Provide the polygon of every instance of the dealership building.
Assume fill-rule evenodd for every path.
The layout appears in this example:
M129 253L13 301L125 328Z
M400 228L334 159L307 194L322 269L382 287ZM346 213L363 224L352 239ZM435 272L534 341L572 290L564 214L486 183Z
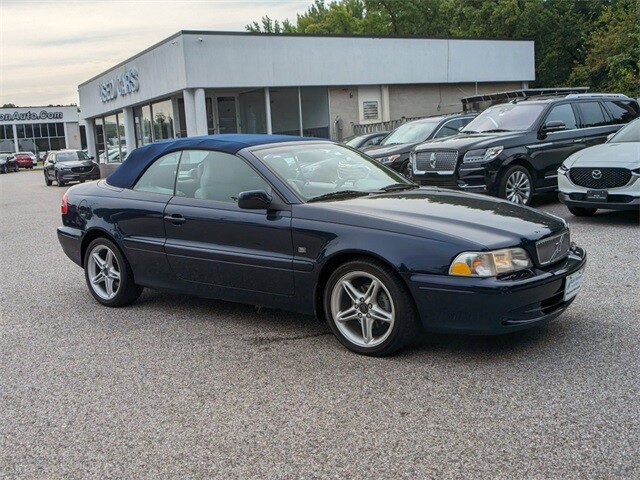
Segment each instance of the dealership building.
M80 128L78 106L50 106L42 107L0 108L0 152L13 152L30 151L34 153L38 153L66 148L78 149L82 148L83 136Z
M534 79L534 41L527 40L458 39L291 35L194 31L182 31L79 85L81 119L86 127L87 143L91 155L105 159L121 157L126 150L163 139L221 133L272 133L322 137L340 140L353 134L354 126L393 120L462 111L461 98L470 95L523 88Z

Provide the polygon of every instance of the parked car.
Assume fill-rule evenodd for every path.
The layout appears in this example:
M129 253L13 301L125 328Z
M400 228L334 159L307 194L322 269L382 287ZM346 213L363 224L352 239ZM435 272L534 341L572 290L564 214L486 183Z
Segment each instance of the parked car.
M61 200L62 224L56 233L66 255L84 269L88 290L99 303L113 308L133 303L146 287L296 311L326 319L339 341L354 352L375 356L390 354L414 338L419 326L436 331L500 334L544 324L559 315L572 303L580 287L587 254L570 240L568 226L563 219L501 200L467 193L419 187L406 178L353 149L325 140L274 135L219 135L207 137L186 138L140 147L104 181L70 187ZM325 178L306 179L298 164L297 153L315 151L324 172L334 171Z
M0 173L4 174L8 173L12 171L14 172L18 172L19 168L18 164L13 153L0 153Z
M579 151L565 160L558 171L559 200L566 205L571 213L577 216L589 216L595 214L598 209L629 210L640 211L640 119L636 119L625 126L607 140L605 144L595 146Z
M123 148L121 149L115 148L111 148L106 153L104 152L99 155L99 159L100 163L115 163L123 161L125 156L126 158L127 150Z
M378 132L374 132L357 135L349 137L341 142L353 148L357 149L361 149L367 147L378 145L389 133L389 131L382 131Z
M428 140L447 137L459 133L459 129L468 124L476 115L475 113L465 114L441 115L408 122L396 128L376 146L362 149L371 157L407 176L409 172L409 161L410 153L415 146Z
M98 180L100 177L100 172L99 165L95 162L82 151L76 150L60 150L49 152L45 161L44 172L45 182L47 186L51 186L54 180L60 188L70 182L76 181L83 182L87 180Z
M442 186L492 194L519 204L530 205L534 193L557 189L557 171L561 164L569 155L587 147L603 143L609 135L640 115L638 102L623 95L609 94L570 94L559 97L520 99L488 108L464 128L460 135L419 145L414 150L411 161L411 177L421 185Z
M29 151L25 152L18 152L17 155L27 155L30 157L32 164L31 163L31 168L37 165L37 158L35 154L32 152Z
M24 153L17 153L14 155L17 163L20 168L31 169L33 168L33 165L31 157L28 154Z

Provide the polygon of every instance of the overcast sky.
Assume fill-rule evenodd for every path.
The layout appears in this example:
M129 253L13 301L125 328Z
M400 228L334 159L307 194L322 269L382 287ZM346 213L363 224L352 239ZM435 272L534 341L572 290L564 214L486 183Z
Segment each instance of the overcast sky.
M39 106L78 103L77 85L181 30L245 31L246 25L267 15L273 19L295 19L296 14L307 11L313 0L62 0L0 0L0 105L11 103L21 106Z

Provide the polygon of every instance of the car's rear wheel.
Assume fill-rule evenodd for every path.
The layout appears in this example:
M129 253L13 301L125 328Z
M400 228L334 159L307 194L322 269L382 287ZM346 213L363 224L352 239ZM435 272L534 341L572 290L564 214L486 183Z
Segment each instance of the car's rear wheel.
M142 292L143 288L134 283L131 268L125 257L114 243L106 238L101 237L94 240L87 249L84 260L85 279L92 295L101 304L111 307L118 307L128 305L135 301Z
M499 196L513 203L524 205L530 205L533 197L533 182L529 171L524 167L516 164L508 169L503 176L500 185Z
M337 268L330 277L325 288L324 299L325 313L333 332L340 342L349 349L357 353L373 356L382 356L391 354L406 345L415 335L418 325L418 316L411 295L396 273L382 263L374 260L363 259L348 262Z
M592 216L596 213L597 209L597 208L574 207L568 207L568 208L570 212L571 213L576 216Z

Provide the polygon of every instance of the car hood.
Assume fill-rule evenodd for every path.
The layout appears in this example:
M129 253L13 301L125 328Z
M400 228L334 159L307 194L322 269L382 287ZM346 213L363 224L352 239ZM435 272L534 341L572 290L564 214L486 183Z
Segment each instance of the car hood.
M522 137L523 132L497 132L493 133L461 134L441 139L428 141L416 146L416 150L445 149L451 149L461 151L467 151L474 148L486 148L499 145L503 142Z
M401 144L386 146L374 146L363 150L369 156L373 158L379 158L392 155L397 154L409 153L418 143L412 143L410 144Z
M607 143L580 150L569 157L564 163L568 168L577 167L619 167L633 169L640 167L640 142L622 142L620 143Z
M59 167L65 168L86 167L92 167L96 165L94 161L88 160L84 160L86 161L65 161L57 163L58 168Z
M463 240L465 244L486 249L507 247L521 244L525 241L534 241L566 228L566 222L562 219L531 208L517 205L501 199L443 189L425 187L411 191L389 194L381 194L336 201L312 203L304 206L324 210L324 214L331 215L331 221L369 228L377 228L449 242L452 238Z

